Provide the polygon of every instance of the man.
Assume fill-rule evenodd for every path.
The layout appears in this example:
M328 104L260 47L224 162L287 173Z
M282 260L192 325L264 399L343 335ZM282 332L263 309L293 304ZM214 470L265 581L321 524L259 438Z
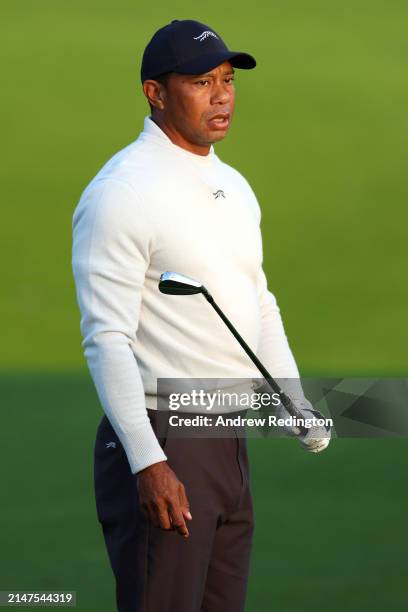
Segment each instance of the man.
M117 607L120 612L241 612L244 608L253 526L252 506L245 440L236 436L225 439L173 439L158 436L159 413L156 409L157 378L250 379L258 375L248 358L200 297L162 296L157 287L161 272L170 269L201 278L275 377L298 378L298 371L285 335L276 300L268 290L263 270L259 206L251 187L238 172L218 159L212 146L226 136L235 110L234 68L251 69L257 64L249 54L230 51L215 30L194 20L175 21L157 31L144 51L141 70L142 89L152 110L138 139L110 159L83 192L74 215L73 267L80 309L84 351L105 415L99 427L95 447L95 480L97 509L116 582ZM304 447L315 452L323 449L329 440L302 438ZM305 401L300 390L296 400Z

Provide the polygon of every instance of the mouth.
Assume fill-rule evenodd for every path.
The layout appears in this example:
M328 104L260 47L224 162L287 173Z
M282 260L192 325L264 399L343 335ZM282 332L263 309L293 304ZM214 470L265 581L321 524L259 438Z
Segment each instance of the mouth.
M230 121L230 114L228 113L220 113L213 115L208 121L208 123L211 129L218 130L225 130L228 128Z

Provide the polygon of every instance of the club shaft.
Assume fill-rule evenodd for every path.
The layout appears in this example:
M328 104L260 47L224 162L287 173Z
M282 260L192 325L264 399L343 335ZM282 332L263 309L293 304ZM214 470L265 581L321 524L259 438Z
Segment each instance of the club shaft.
M203 293L204 296L211 305L228 328L244 350L248 356L261 373L263 377L273 390L275 392L279 394L281 402L291 416L302 419L303 417L299 410L295 407L290 399L282 390L279 385L270 374L245 341L217 304L214 299L208 291L204 288Z

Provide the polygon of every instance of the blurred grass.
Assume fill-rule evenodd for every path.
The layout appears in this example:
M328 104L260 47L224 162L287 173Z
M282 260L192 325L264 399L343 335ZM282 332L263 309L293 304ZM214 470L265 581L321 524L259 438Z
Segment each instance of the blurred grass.
M259 61L256 70L237 74L237 109L230 135L215 148L219 156L245 174L258 196L263 212L264 256L270 287L277 296L292 347L303 375L406 375L407 226L408 81L407 3L400 0L290 1L259 2L252 6L210 2L194 7L180 0L152 5L126 0L21 1L3 0L0 27L2 161L0 165L2 286L0 313L3 323L0 354L2 421L1 480L2 484L0 589L77 589L79 610L103 612L114 609L113 581L95 514L92 486L92 445L101 411L82 356L79 320L70 265L72 213L82 190L106 160L138 136L148 110L138 80L140 54L154 30L174 18L195 18L211 25L223 35L231 47L251 51ZM405 518L407 503L404 475L406 441L405 440L336 440L322 457L307 457L285 440L250 441L257 524L248 611L261 612L275 607L283 612L306 612L314 610L406 610Z
M237 82L237 109L230 135L216 149L218 154L248 177L262 205L265 260L270 286L279 299L290 342L303 373L404 373L407 335L404 317L408 298L405 279L407 202L406 158L408 153L407 4L399 1L289 2L257 2L256 10L212 2L193 9L186 2L161 3L154 12L149 5L124 0L114 6L105 0L58 2L43 1L15 3L5 0L0 34L3 62L2 131L4 160L0 167L3 214L0 237L4 263L3 278L4 291L0 314L8 323L3 332L0 368L58 369L83 367L76 304L70 266L72 212L84 187L108 157L137 137L148 110L138 80L140 55L154 29L173 18L194 18L213 24L232 47L250 50L259 59L255 71L239 71Z
M0 473L3 492L1 513L2 525L0 540L0 590L77 590L77 609L85 611L114 610L114 587L101 532L97 521L93 490L93 443L100 412L93 387L88 378L68 375L40 376L27 374L1 377L0 383L3 411Z
M339 439L329 447L326 456L310 456L291 446L291 440L261 441L250 440L253 470L253 490L257 511L257 523L248 610L257 612L274 607L287 611L364 610L403 610L407 603L404 572L408 558L405 539L401 533L408 502L403 483L404 477L400 465L407 448L407 440L351 440Z

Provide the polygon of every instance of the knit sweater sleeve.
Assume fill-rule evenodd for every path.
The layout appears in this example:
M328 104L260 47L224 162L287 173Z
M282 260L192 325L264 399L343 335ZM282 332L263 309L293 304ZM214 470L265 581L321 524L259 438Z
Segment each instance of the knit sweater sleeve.
M261 312L261 331L260 342L258 348L258 357L270 371L272 376L278 378L287 377L298 378L299 374L298 369L287 339L282 320L279 306L273 293L268 289L266 276L262 268L260 268L258 279L258 293Z
M283 391L295 399L304 399L304 394L300 379L300 374L286 335L279 307L275 295L269 290L266 276L263 267L262 244L261 238L261 255L257 278L257 289L261 320L261 326L260 337L257 350L257 356L272 376L277 379ZM261 210L256 195L249 184L245 179L245 187L248 191L249 199L251 203L259 226L261 221Z
M75 211L73 219L73 240L72 263L78 302L81 314L81 326L84 354L102 406L125 451L133 474L152 464L167 459L154 433L146 410L143 383L132 347L137 341L137 331L145 273L149 263L149 247L152 234L145 215L141 211L137 195L127 183L110 177L93 183L85 190Z
M266 276L262 268L260 268L258 278L258 289L259 301L261 312L261 332L257 355L260 360L265 366L271 375L276 379L282 390L294 400L299 400L304 401L305 397L300 378L299 371L288 341L277 301L273 293L268 289Z

